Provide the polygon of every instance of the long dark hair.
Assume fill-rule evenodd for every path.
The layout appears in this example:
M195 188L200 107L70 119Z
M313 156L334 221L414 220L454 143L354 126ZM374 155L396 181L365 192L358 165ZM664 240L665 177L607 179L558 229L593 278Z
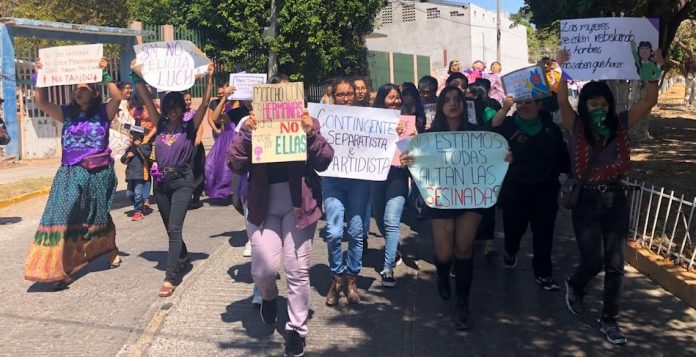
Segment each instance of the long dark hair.
M468 113L465 102L466 100L465 94L457 87L453 86L446 86L441 92L437 100L436 113L435 117L431 125L430 131L438 132L443 131L449 131L449 126L443 109L446 101L447 94L453 91L457 94L457 98L461 103L463 107L463 111L460 120L458 131L464 131L473 129L471 124L468 121Z
M411 113L405 111L405 105L402 109L402 114L409 115L415 115L416 119L416 126L419 132L423 132L425 125L425 113L423 105L420 97L420 93L414 83L410 82L404 82L402 85L402 103L404 96L410 96L414 97L415 103L415 112Z
M603 97L607 102L609 106L609 110L607 115L606 122L610 130L610 135L607 141L611 141L616 135L618 123L618 116L615 107L615 100L614 96L606 82L600 81L596 81L585 84L580 93L578 104L578 113L584 127L585 137L588 142L594 143L594 137L591 123L592 119L587 107L587 102L592 99Z
M386 108L385 101L386 98L392 90L396 90L400 97L401 93L400 87L392 83L388 83L383 85L378 89L374 103L372 107L379 108Z
M101 94L93 84L87 84L91 89L93 93L97 93L97 95L91 98L89 105L85 113L86 117L90 118L98 114L101 108L103 100ZM76 119L82 111L80 105L77 103L74 94L68 107L68 114L70 118ZM74 89L77 90L77 85Z
M364 100L363 101L359 101L358 102L357 97L355 102L356 106L367 107L369 107L371 88L369 82L366 77L362 76L355 76L350 79L350 80L353 84L355 88L355 82L358 81L362 81L365 83L367 90L366 96Z
M184 98L184 93L176 91L172 91L167 93L163 98L161 102L162 115L166 117L170 110L176 107L181 107L183 112L184 110L185 112L186 106Z

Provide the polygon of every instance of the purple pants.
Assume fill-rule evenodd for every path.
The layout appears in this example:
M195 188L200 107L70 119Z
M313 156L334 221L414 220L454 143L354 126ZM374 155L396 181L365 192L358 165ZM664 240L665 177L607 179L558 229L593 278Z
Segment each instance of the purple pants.
M307 326L308 320L310 284L309 273L312 242L316 227L315 223L303 229L298 229L292 211L292 207L289 186L286 182L269 185L269 199L267 215L261 227L247 222L247 233L251 237L252 259L252 274L254 281L264 300L274 300L278 295L278 288L276 282L276 276L280 269L281 255L283 259L287 283L287 304L289 320L285 327L286 331L293 330L306 337L308 330Z

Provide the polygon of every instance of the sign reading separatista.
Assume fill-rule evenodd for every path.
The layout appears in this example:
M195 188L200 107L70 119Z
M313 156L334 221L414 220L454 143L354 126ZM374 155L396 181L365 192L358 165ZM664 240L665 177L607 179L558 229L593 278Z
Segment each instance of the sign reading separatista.
M544 98L552 95L551 90L546 78L544 70L541 66L532 66L523 68L507 74L501 78L505 94L513 96L515 101L519 102Z
M652 56L654 50L658 48L659 42L659 19L649 18L613 17L609 18L592 18L568 20L562 20L560 25L561 47L570 53L571 59L565 63L561 67L568 79L577 80L598 80L602 79L611 80L651 80L655 77L660 77Z
M39 58L41 59L42 69L37 70L37 87L45 87L63 85L70 85L84 83L96 83L102 81L102 74L103 70L99 67L99 63L103 55L103 44L91 44L89 45L63 46L39 49Z
M305 161L307 153L306 135L301 125L301 121L304 110L304 87L302 82L294 82L292 83L270 84L258 84L253 86L253 108L257 122L257 128L252 133L252 163L265 163L299 161Z
M400 112L396 110L337 105L323 105L309 102L308 107L311 116L318 120L321 127L321 134L334 149L334 157L327 171L317 173L321 176L357 179L375 181L386 181L396 149L396 142L399 138L396 129L401 119Z
M488 208L495 204L509 165L505 160L508 152L508 142L504 137L496 133L485 131L459 131L457 132L437 132L420 134L412 138L408 144L407 151L415 156L415 160L409 169L426 204L431 208L444 209Z
M207 57L196 45L189 41L178 40L170 42L155 42L133 45L136 55L136 69L147 83L161 92L166 91L182 91L190 89L194 84L197 77L204 75L207 71L207 65L211 62Z

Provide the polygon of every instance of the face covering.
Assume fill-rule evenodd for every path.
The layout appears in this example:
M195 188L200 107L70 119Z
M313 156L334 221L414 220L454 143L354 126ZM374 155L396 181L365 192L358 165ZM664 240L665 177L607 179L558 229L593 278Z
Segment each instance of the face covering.
M520 131L528 136L533 136L537 134L541 131L542 127L542 122L538 118L532 121L528 121L524 120L517 115L515 115L514 119L516 125Z
M598 108L590 111L592 129L601 137L605 140L609 138L610 132L609 128L606 123L607 111L602 108Z

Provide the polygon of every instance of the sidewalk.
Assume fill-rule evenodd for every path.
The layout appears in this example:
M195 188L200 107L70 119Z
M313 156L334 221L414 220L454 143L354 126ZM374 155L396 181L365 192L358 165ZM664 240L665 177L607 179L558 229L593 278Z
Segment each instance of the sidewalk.
M579 320L568 312L563 301L563 292L544 292L537 287L532 274L530 237L525 237L517 269L503 269L500 260L488 263L477 251L471 308L474 327L469 333L457 333L451 319L456 310L454 300L444 302L437 296L430 238L426 228L421 238L404 225L402 229L401 249L406 263L396 268L397 286L391 290L383 288L377 271L381 269L383 240L373 235L370 239L370 248L359 284L364 300L358 306L348 306L344 298L337 308L328 308L323 302L330 283L326 247L318 230L314 241L311 274L311 310L306 352L308 356L459 356L582 355L696 355L696 312L633 269L627 266L621 320L622 326L629 337L629 345L621 347L609 345L598 332L594 322L601 309L601 275L587 297L588 312ZM134 335L121 352L126 356L138 343L145 355L157 356L172 355L278 356L282 354L284 325L287 318L284 275L280 282L279 321L275 326L264 326L251 303L250 259L241 257L246 233L241 230L226 233L229 245L210 258L197 277L177 293L176 300L154 325L150 336ZM571 272L577 258L576 246L569 228L567 211L559 215L554 256L558 281ZM502 249L502 241L499 236L497 242Z

